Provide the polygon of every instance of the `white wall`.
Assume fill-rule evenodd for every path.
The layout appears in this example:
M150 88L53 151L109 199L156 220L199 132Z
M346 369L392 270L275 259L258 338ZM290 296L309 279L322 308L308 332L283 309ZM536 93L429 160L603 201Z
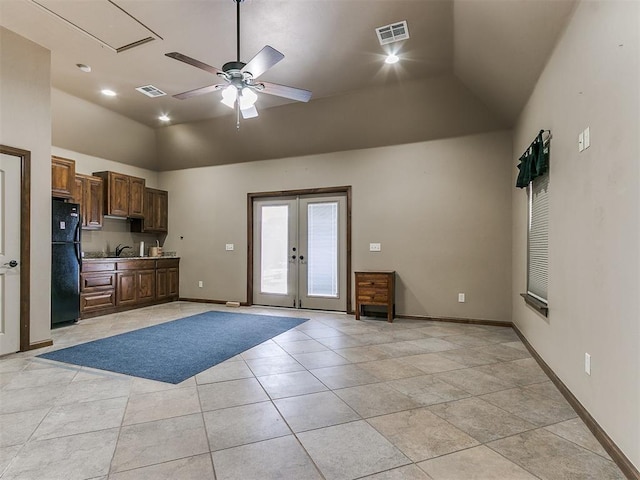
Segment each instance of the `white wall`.
M397 313L410 315L469 318L510 321L511 183L511 137L508 131L452 139L337 153L165 172L160 173L161 187L169 191L169 233L164 247L181 255L181 296L191 298L246 301L247 235L247 193L348 185L353 186L353 269L382 269L397 270ZM375 254L367 250L369 242L381 242L383 251ZM466 303L457 303L458 292L466 292ZM236 244L233 252L224 251L226 242ZM204 288L197 288L198 280L204 281Z
M621 1L582 1L549 61L514 131L514 163L540 129L551 129L553 134L550 163L550 218L549 317L544 318L525 305L518 295L526 289L527 194L513 188L513 321L559 377L636 466L640 467L640 147L640 66L639 61L640 3ZM578 153L578 133L590 126L591 148ZM592 371L590 377L584 373L584 352L591 353Z
M50 339L50 278L51 250L50 246L51 232L51 182L50 149L51 142L50 75L50 52L0 26L0 144L31 151L31 244L30 248L31 264L30 287L31 291L30 308L31 325L30 332L30 344Z

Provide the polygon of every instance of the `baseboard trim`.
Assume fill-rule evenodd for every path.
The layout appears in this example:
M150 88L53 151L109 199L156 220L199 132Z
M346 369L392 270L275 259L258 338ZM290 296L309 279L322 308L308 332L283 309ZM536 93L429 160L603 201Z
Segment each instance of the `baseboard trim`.
M503 322L492 320L473 319L450 317L435 317L411 315L396 314L395 318L418 320L424 320L448 323L456 323L478 325L496 326L505 327L511 327L514 325L510 322Z
M178 299L180 300L179 301L202 303L216 304L225 305L229 301L227 300L203 299L182 297ZM246 302L240 302L240 306L246 307L247 306L251 306Z
M618 447L586 409L553 371L536 351L516 325L512 325L514 330L533 357L576 412L623 473L630 480L640 480L640 472Z
M31 343L29 345L27 349L27 351L33 350L46 347L51 346L53 345L53 341L54 340L50 339L49 340L45 340L37 342Z

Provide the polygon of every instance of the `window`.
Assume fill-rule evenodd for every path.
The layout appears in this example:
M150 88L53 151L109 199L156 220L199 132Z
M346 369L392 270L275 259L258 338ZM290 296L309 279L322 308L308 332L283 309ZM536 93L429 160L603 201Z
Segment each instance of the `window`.
M548 283L548 224L549 204L548 200L549 172L536 178L528 185L529 206L528 211L528 242L527 295L543 303L545 310L548 303L547 291Z

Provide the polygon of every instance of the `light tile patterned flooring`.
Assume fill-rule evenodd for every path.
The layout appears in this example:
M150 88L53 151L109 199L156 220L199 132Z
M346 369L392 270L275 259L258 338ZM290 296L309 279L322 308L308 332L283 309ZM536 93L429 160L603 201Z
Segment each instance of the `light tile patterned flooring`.
M509 328L397 319L393 324L371 319L358 322L350 315L253 307L233 311L311 318L305 323L177 385L173 385L34 358L45 349L0 358L0 475L3 479L56 480L92 479L129 480L269 480L357 479L386 480L442 480L623 479L621 473ZM222 306L178 302L88 320L53 330L55 349L211 310L228 310Z

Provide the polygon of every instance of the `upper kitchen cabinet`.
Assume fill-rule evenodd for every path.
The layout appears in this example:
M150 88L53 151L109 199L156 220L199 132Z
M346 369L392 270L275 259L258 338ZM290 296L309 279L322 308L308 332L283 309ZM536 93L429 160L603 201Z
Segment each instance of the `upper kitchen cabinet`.
M95 172L92 174L103 179L105 192L104 197L104 213L111 216L137 218L143 218L144 214L145 183L145 179L109 171Z
M133 221L131 225L131 231L135 232L164 233L168 233L168 191L149 188L145 188L144 215L143 219Z
M52 197L70 199L74 198L75 188L75 161L54 156L52 156L51 167Z
M80 204L80 208L82 219L82 228L89 230L102 228L103 222L103 181L100 177L76 174L75 179L75 195L73 199L74 202Z

